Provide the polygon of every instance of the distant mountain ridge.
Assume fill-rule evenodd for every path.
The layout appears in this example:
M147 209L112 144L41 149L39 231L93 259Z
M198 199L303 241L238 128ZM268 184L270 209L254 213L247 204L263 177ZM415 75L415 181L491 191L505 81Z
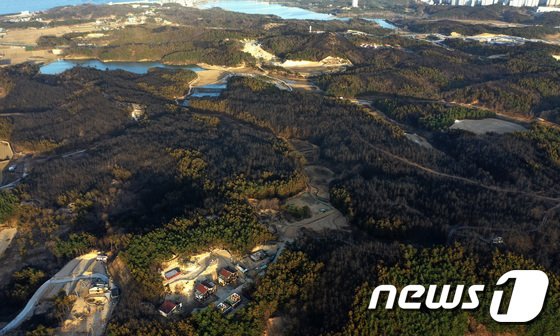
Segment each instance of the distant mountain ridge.
M433 5L442 5L465 6L483 6L500 4L500 5L516 7L534 7L545 6L549 7L556 6L560 6L560 0L420 0L421 2Z

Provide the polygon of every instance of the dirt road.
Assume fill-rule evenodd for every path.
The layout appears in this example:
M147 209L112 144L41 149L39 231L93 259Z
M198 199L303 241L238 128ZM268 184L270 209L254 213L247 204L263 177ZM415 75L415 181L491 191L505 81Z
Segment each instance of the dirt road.
M465 183L475 185L481 188L498 192L507 193L519 194L539 199L556 202L560 202L560 198L542 195L536 193L519 190L497 187L499 186L494 186L486 185L479 181L460 176L445 173L437 171L431 168L426 167L420 164L394 154L386 150L372 144L362 138L362 142L367 146L372 148L379 152L383 153L385 155L412 167L425 172L429 174L444 178L460 181Z

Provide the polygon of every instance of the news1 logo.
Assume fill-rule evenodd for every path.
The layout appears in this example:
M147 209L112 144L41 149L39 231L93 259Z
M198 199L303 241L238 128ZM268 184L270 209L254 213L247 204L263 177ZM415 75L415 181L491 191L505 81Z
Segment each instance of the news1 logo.
M506 313L500 313L500 309L505 292L501 290L494 290L490 306L490 315L496 322L507 322L522 323L531 321L538 316L542 309L546 296L549 282L548 277L544 272L537 270L512 270L502 275L495 285L500 286L511 280L515 281L508 307ZM452 285L443 285L438 300L436 300L438 285L428 285L427 294L424 301L425 307L431 310L442 309L454 309L460 306L460 309L468 310L478 308L479 302L478 293L484 291L485 285L470 285L467 290L468 302L463 302L464 285L457 285L452 299L448 298ZM408 285L401 290L398 300L398 305L401 309L418 310L423 304L417 300L422 298L426 292L426 287L421 285ZM384 292L388 293L385 309L393 309L397 294L397 288L392 285L382 285L374 288L368 309L377 309L380 294Z

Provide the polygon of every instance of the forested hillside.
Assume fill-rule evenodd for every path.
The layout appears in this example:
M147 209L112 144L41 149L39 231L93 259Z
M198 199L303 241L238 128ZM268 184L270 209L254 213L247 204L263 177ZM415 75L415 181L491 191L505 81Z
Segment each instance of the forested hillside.
M60 262L84 253L94 247L110 250L120 251L127 246L128 265L142 287L151 287L150 291L144 291L149 298L157 300L162 288L154 290L153 283L143 275L148 274L157 261L171 253L188 253L214 245L242 252L271 238L268 231L256 222L254 212L242 200L249 198L284 198L298 192L305 186L285 143L270 132L233 119L224 115L202 112L195 113L174 104L167 96L166 82L178 78L182 84L188 83L189 76L169 76L168 72L154 71L142 76L121 72L106 72L89 69L76 69L58 77L37 75L37 68L25 66L3 72L15 84L1 104L5 115L2 120L10 129L7 138L17 151L35 153L30 175L20 187L2 197L6 216L15 216L19 223L17 250L22 259L40 253L43 263L34 266L33 271L54 270ZM34 283L17 297L8 290L1 292L3 300L12 304L10 311L20 309L38 285ZM144 112L141 118L131 118L132 104L140 106ZM145 253L152 250L145 245L146 240L158 251L146 257ZM7 288L17 286L21 279L13 278ZM45 100L37 95L37 87L46 93ZM14 210L14 197L22 204ZM19 106L22 112L12 112L12 106ZM177 247L168 246L169 240Z
M44 75L32 63L0 68L0 139L10 143L17 155L4 171L6 184L0 194L0 220L17 228L17 234L0 263L5 274L0 274L0 321L10 321L41 285L71 259L95 249L107 252L109 273L122 290L106 330L107 335L262 335L279 326L286 335L348 336L353 335L560 335L560 253L560 127L560 63L551 56L560 54L560 47L532 41L513 47L450 38L437 41L388 30L361 19L313 22L311 34L307 21L284 21L280 18L161 6L161 20L171 20L174 24L159 24L154 20L105 32L93 46L83 42L87 35L80 33L42 37L38 47L50 49L63 44L71 56L130 61L147 60L176 64L205 63L229 66L245 65L244 70L213 68L217 86L228 84L224 90L206 97L187 96L202 77L189 70L153 69L143 74L76 67L59 75ZM209 253L207 268L218 268L218 259L209 252L218 249L244 274L239 261L265 245L279 246L239 291L244 303L227 315L214 310L217 301L164 318L157 309L172 293L164 265L172 259L193 267L193 255ZM390 283L400 288L410 284L480 284L489 285L478 310L367 310L373 287ZM510 269L543 269L550 278L549 295L541 317L524 325L495 323L488 315L489 296L498 277ZM262 63L242 50L244 39L253 39L281 59L319 60L336 55L353 62L345 68L306 73ZM402 20L399 24L417 32L476 33L470 24ZM47 19L92 22L111 11L84 6L45 13ZM42 312L27 321L19 332L30 335L52 335L64 320ZM487 118L516 125L512 132L479 132L450 128L464 119L480 122ZM523 11L506 12L490 7L487 17L534 24L554 17L529 20ZM405 1L367 1L368 8L408 7L422 12L425 8ZM426 15L460 17L465 13L452 9L430 9ZM311 225L333 214L333 226L315 228ZM68 296L60 295L49 302L57 313ZM549 30L534 28L522 32L534 37ZM126 7L115 6L115 12L127 16ZM310 199L314 208L292 200ZM517 27L501 32L518 33Z
M425 149L407 140L399 128L378 117L370 115L366 109L315 94L287 93L271 88L259 90L258 100L243 78L230 82L230 89L222 99L193 101L192 108L222 112L271 130L282 137L304 139L320 147L321 160L340 177L331 184L331 196L339 208L349 215L357 226L378 236L420 243L445 243L456 238L451 234L461 227L474 227L476 234L468 235L465 244L486 246L484 241L498 235L507 237L511 249L520 253L539 256L539 261L550 267L555 267L557 256L550 237L557 230L558 218L551 219L545 227L539 225L545 212L557 203L559 176L556 150L549 151L530 138L539 138L540 129L531 130L528 137L516 134L476 136L463 132L438 133L433 139L436 150ZM545 132L552 134L556 132L552 129Z
M341 74L332 74L320 76L317 81L327 92L335 96L354 97L385 96L389 99L406 100L414 99L426 102L443 100L473 105L517 117L528 118L542 116L555 120L558 114L557 108L559 96L558 78L560 63L551 56L560 52L557 46L530 43L513 48L494 46L452 39L444 41L454 50L420 44L407 46L405 50L390 50L386 49L375 51L369 60ZM492 55L502 55L498 57L488 57Z
M431 129L433 149L421 147L407 139L402 128L367 108L315 93L283 91L256 78L233 78L220 98L191 99L189 109L174 105L166 88L175 79L184 84L191 76L158 71L140 75L77 68L58 77L38 75L33 67L20 67L3 74L13 84L2 103L8 114L16 103L24 112L5 118L16 148L35 138L51 138L52 149L42 150L29 178L14 193L25 202L15 211L22 225L21 254L40 249L53 264L84 252L93 247L119 251L120 275L127 291L108 330L112 335L150 334L165 330L170 334L262 334L270 317L282 316L291 334L300 335L335 333L348 334L400 333L410 335L425 332L427 323L440 335L460 335L480 325L491 330L506 330L529 335L554 328L557 299L550 300L540 322L525 329L493 325L483 313L415 314L390 313L382 318L363 309L374 283L422 281L441 283L452 280L489 281L517 260L523 265L539 264L553 274L552 293L558 292L556 240L560 218L553 210L558 203L558 131L541 125L523 133L475 135L466 132ZM171 324L157 319L144 303L156 304L163 293L156 276L159 263L173 255L187 256L213 246L240 253L275 237L259 223L253 209L244 202L248 198L285 198L303 189L305 184L287 140L306 140L319 148L319 162L334 171L337 177L330 185L331 201L352 220L353 233L308 234L294 243L247 294L252 298L249 305L227 318L208 309ZM39 100L32 99L35 87L83 94L98 103L86 110L81 107L84 101L62 94ZM14 307L21 306L37 285L14 276L8 286L22 286L21 295L2 294ZM57 113L73 127L58 128L37 118L26 118L49 111ZM130 116L132 103L143 107L144 116L136 120ZM508 244L497 248L489 242L499 234ZM18 271L45 276L40 267ZM80 117L90 126L80 134ZM416 249L395 243L415 244ZM108 109L117 115L104 115ZM30 138L18 140L22 133Z
M558 331L555 322L559 302L555 294L547 304L544 315L528 327L495 325L486 315L489 299L484 297L482 308L471 314L455 311L445 314L422 312L411 314L399 310L374 313L365 309L374 284L438 283L488 283L508 269L544 267L555 274L558 264L555 242L560 221L555 209L558 202L558 138L556 129L538 127L521 134L475 136L464 132L438 132L432 140L437 150L426 150L406 140L399 129L379 118L369 115L367 110L318 95L280 92L270 86L258 86L249 79L230 80L229 89L221 99L192 101L194 109L218 111L272 130L283 137L305 139L320 147L320 159L341 177L331 185L331 197L339 207L349 215L359 230L371 234L360 238L334 233L318 239L311 235L294 246L295 250L302 250L314 260L323 264L322 275L305 298L282 310L282 316L289 321L289 334L300 335L318 334L337 331L342 335L417 334L461 335L474 330L507 331L522 335L553 334ZM426 247L459 241L464 245L420 250L378 242L379 238L385 241L400 241ZM498 249L489 243L497 235L507 241L507 246ZM557 279L553 277L551 292L557 293L560 287ZM531 259L538 260L541 266L536 266ZM337 120L336 125L323 120Z

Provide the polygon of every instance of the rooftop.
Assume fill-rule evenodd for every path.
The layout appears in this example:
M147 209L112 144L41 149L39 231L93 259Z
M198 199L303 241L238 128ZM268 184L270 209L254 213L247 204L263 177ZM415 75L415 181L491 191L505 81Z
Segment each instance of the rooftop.
M219 276L226 277L224 278L229 278L231 276L235 273L235 271L227 267L223 267L219 272Z
M210 288L203 283L200 283L196 285L195 288L196 291L202 294L205 294Z
M163 302L159 309L162 312L166 314L170 314L177 306L177 304L176 303L172 301L167 300Z

